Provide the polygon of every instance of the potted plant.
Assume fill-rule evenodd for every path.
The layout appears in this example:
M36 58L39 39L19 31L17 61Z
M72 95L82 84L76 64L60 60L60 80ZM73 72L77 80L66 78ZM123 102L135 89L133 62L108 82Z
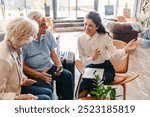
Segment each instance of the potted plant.
M116 96L116 88L113 88L109 86L105 86L103 83L103 82L100 77L99 75L95 75L95 79L94 82L95 88L89 93L93 96L84 98L81 100L105 100L110 99L111 100L115 100Z

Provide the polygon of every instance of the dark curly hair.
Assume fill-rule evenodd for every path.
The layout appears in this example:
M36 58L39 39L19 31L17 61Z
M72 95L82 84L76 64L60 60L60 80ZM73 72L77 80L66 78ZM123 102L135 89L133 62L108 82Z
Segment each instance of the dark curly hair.
M109 36L109 34L105 29L102 23L100 22L102 21L100 15L95 11L90 11L85 17L85 19L91 19L96 25L97 28L98 26L97 32L100 33L108 33Z

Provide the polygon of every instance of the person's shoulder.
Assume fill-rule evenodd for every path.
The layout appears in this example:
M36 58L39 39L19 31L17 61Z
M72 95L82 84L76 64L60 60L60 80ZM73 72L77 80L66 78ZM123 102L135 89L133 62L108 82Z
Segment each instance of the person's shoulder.
M0 55L4 54L5 56L5 53L9 53L9 51L7 45L5 41L1 41L3 42L0 42L0 48L1 52L0 50Z
M45 35L50 36L54 35L47 29Z
M45 40L53 40L54 38L53 34L48 30L47 29L44 37L47 39Z
M0 44L0 51L1 49L0 54L0 61L3 62L10 64L12 61L13 60L9 50L6 44L2 42Z
M99 33L99 37L97 38L101 38L103 41L104 42L110 42L114 39L108 34L110 33Z
M32 48L32 44L34 40L31 40L33 41L28 44L23 46L22 48L23 52L31 49Z
M110 37L111 38L110 34L108 33L110 32L105 32L107 33L99 33L99 36L103 36L107 38Z

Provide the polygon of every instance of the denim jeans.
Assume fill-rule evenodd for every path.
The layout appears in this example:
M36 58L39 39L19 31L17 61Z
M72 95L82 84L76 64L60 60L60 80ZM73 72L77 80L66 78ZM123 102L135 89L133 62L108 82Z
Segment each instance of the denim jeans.
M71 72L65 69L63 69L63 71L60 76L55 76L54 73L56 70L57 69L56 66L52 66L52 68L47 72L52 75L52 79L56 81L56 91L57 95L60 100L72 100L73 98L73 78ZM34 84L36 86L43 87L51 89L53 89L53 85L51 83L50 85L46 83L42 80L35 78L29 76L30 78L35 80L38 82Z
M38 100L51 100L52 98L52 91L50 89L42 87L35 86L29 85L31 86L23 86L21 92L21 94L26 94L30 93L38 97Z

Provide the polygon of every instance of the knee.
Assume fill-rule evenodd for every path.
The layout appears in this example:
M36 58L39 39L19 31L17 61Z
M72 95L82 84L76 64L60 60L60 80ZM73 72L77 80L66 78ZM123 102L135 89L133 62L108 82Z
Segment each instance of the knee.
M108 85L112 82L114 81L115 75L109 75L111 76L106 76L104 80L104 84L107 85Z
M51 100L52 98L47 95L41 94L43 95L38 95L38 100Z
M73 79L72 73L70 71L66 70L64 70L63 75L62 75L64 79L66 79L68 81L72 81Z
M52 97L52 90L47 88L46 87L42 93L50 97L51 99Z

